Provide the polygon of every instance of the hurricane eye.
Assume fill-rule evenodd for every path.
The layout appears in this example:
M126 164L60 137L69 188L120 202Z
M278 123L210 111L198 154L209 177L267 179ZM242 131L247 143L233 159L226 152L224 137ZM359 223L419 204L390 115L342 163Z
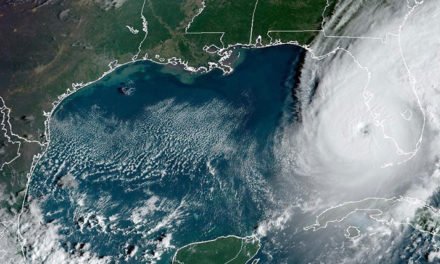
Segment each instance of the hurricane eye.
M363 124L360 128L360 130L359 131L362 136L368 136L371 132L371 126L368 124Z
M361 122L359 123L358 123L355 130L355 134L356 134L362 137L366 137L370 135L372 131L372 129L371 124Z

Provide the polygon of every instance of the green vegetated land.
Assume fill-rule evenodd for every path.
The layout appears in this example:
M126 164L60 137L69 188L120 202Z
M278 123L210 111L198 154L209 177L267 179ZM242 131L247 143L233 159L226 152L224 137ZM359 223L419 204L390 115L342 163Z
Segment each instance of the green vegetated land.
M196 18L188 31L191 32L224 32L223 41L226 46L238 43L249 44L249 40L253 45L259 35L263 45L269 44L277 38L284 42L292 41L296 41L301 44L308 44L315 34L306 31L320 30L323 17L328 14L333 5L335 1L329 1L329 11L325 10L327 6L327 0L253 0L231 1L206 0L206 7L200 15ZM252 39L250 35L252 27ZM307 32L298 32L303 30ZM295 33L288 31L296 31Z
M104 9L93 1L56 1L40 6L36 5L32 3L2 5L0 9L0 37L3 41L0 47L0 94L4 99L7 106L11 108L10 121L13 128L13 132L24 138L45 142L44 119L43 111L50 111L55 100L76 82L88 82L97 78L107 70L109 62L117 58L121 62L130 60L135 53L142 36L130 33L126 26L132 24L137 27L141 26L140 11L142 4L137 1L128 1L119 9ZM22 141L21 148L16 144L10 144L4 136L0 134L0 162L7 161L19 151L21 156L0 171L0 183L9 198L8 204L20 203L20 197L23 193L33 156L42 150L37 143L28 143L13 136L11 140ZM0 203L4 204L3 198Z
M221 48L239 43L249 44L252 21L254 15L253 34L252 40L261 35L263 44L270 44L270 37L284 41L297 41L302 44L307 44L317 32L279 32L275 30L319 30L327 0L258 0L213 0L185 0L127 0L120 6L107 5L110 0L82 0L76 1L60 0L46 2L40 5L31 0L22 4L0 5L0 37L3 41L0 47L0 95L12 110L10 115L13 132L27 139L45 142L44 119L43 113L52 110L52 103L74 83L86 83L94 80L107 71L109 62L117 59L119 63L130 62L133 56L139 53L138 59L146 56L151 60L165 62L171 58L178 58L194 67L207 66L209 62L218 62L220 54L206 52L203 47L214 45ZM34 155L42 150L38 144L21 141L22 145L20 151L20 157L0 171L0 185L7 187L6 192L12 196L19 196L25 188L26 174L29 170ZM4 136L0 134L0 163L7 161L14 157L18 149L18 144L10 144ZM142 15L147 22L148 33L145 38ZM133 34L127 26L139 33ZM196 32L218 32L202 34ZM186 28L193 21L187 33ZM199 13L205 3L205 8Z
M211 241L202 242L185 246L179 249L173 259L173 264L226 264L224 263L233 264L244 264L250 261L258 251L260 247L259 240L254 237L246 237L242 238L233 236L229 236L225 237L221 237Z

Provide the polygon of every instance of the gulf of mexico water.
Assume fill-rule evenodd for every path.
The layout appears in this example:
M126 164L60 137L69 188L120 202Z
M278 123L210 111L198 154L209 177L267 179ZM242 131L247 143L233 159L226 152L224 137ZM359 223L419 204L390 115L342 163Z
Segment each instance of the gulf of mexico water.
M50 122L51 141L47 151L36 167L30 183L29 194L34 200L39 200L46 222L55 222L60 226L61 246L73 254L86 248L100 256L128 263L148 262L169 263L177 248L193 242L211 239L224 235L248 236L253 234L259 223L266 218L276 204L277 196L271 187L277 170L274 154L274 136L286 111L292 111L292 78L303 50L293 46L279 46L270 48L240 51L243 60L229 76L215 70L207 74L182 73L170 74L167 66L146 62L140 62L121 67L94 84L80 90L63 101L54 112Z

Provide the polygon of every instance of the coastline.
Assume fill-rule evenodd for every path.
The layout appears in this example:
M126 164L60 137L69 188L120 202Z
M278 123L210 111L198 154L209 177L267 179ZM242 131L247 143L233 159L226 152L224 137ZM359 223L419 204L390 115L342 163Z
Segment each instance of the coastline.
M44 125L44 142L37 141L33 142L40 145L41 151L33 156L31 166L29 171L26 175L27 179L20 211L16 216L17 226L16 231L21 248L23 258L27 259L24 250L23 237L21 233L21 217L25 210L28 197L29 186L36 166L45 154L51 142L50 127L50 122L53 114L60 104L66 99L80 90L99 81L116 70L124 66L139 62L151 62L156 64L176 66L186 71L193 73L208 73L215 69L221 70L224 75L233 74L234 68L228 64L234 49L256 49L287 45L297 46L306 50L305 55L308 51L315 57L310 44L301 44L295 40L283 42L279 39L273 40L268 30L267 35L270 39L270 43L262 46L259 40L261 36L256 37L254 45L250 43L246 44L238 43L222 48L213 45L204 47L205 52L215 53L221 57L217 62L208 62L208 66L201 66L197 68L190 66L188 61L184 61L180 58L174 57L166 59L155 56L155 58L150 58L146 53L142 58L138 59L141 49L142 44L148 35L148 22L141 11L141 16L143 27L142 29L145 33L144 37L139 44L137 54L132 57L130 61L120 63L116 60L110 61L108 65L109 69L96 79L92 81L86 82L72 83L71 88L67 88L65 92L58 96L56 100L52 103L52 109L48 112L42 112L45 118ZM327 0L327 4L322 13L321 29L313 31L325 34L324 25L326 23L325 14L327 10L331 5L329 0ZM187 31L195 17L199 15L203 12L205 5L203 0L203 6L192 19L185 30L186 34L193 34ZM207 51L213 47L218 50L213 52ZM298 76L300 75L302 64L301 62L298 71ZM296 32L307 32L311 30L300 30ZM18 148L17 158L21 155ZM13 133L13 129L10 125L10 132ZM323 56L327 56L335 51L333 51ZM10 124L8 114L7 122ZM2 126L5 126L3 119ZM20 140L23 138L17 135ZM143 9L146 1L144 0Z
M259 237L255 234L252 235L243 237L242 237L234 235L228 235L216 237L215 239L201 241L190 243L181 247L177 249L171 261L173 263L175 263L178 252L183 249L191 246L203 244L213 242L215 242L221 239L231 238L235 238L241 240L248 240L246 239L252 240L256 240L258 245L258 248L255 254L249 257L249 259L245 264L249 263L259 252L261 248L261 241Z
M69 93L67 93L62 97L58 99L51 112L47 114L46 127L47 125L47 135L49 136L49 140L43 153L40 154L35 160L31 171L29 175L29 179L28 184L26 190L31 190L34 185L30 185L30 181L35 177L34 170L38 170L38 165L48 151L48 148L53 141L51 127L53 127L53 123L51 124L52 119L51 118L55 116L57 112L55 112L61 108L57 108L64 102L64 99L68 98L72 95L76 95L76 93L83 88L89 87L94 83L101 80L110 74L114 71L120 69L125 66L140 62L138 65L143 65L145 61L137 61L133 61L123 64L118 65L109 70L98 79L92 82L85 84L77 84L76 89L75 90L69 89ZM267 59L262 58L258 59L259 56L249 56L249 60L251 58L257 59L258 63L252 64L254 68L258 68L260 63L264 63L266 66L260 72L265 72L264 69L269 67L270 64L266 64ZM23 203L22 209L23 219L26 219L27 214L26 212L28 209L29 200L25 199ZM300 48L294 48L290 45L286 45L279 50L298 50ZM280 58L284 58L290 67L292 62L289 58L285 56L281 56ZM213 73L219 78L223 78L220 72ZM22 242L27 237L25 233L23 233ZM159 65L165 65L162 63L153 63ZM26 193L26 197L29 197L30 194ZM21 226L19 226L20 230L18 231L21 232L22 231ZM284 73L280 73L281 77L283 77ZM25 252L26 248L25 246L22 251ZM237 73L239 72L239 68L237 66ZM278 51L278 48L274 48L275 51ZM280 82L281 87L284 82ZM264 52L262 50L257 53ZM18 224L25 224L25 222L21 223ZM243 58L247 56L242 56ZM135 70L137 65L135 65ZM126 68L131 68L130 66ZM248 51L251 52L251 50Z

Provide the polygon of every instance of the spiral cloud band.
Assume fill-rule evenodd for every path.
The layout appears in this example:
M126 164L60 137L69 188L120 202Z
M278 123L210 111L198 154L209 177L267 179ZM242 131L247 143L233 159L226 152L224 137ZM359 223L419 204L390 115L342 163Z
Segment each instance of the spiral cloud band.
M302 71L299 96L301 103L301 125L291 129L283 138L284 144L292 149L286 158L288 164L293 166L296 173L305 176L324 200L335 203L368 197L387 197L416 194L415 188L420 199L427 199L431 191L419 192L430 188L435 164L438 127L438 92L440 81L438 58L440 54L438 34L440 30L440 7L436 1L415 2L389 1L370 1L361 5L358 1L348 1L338 6L335 16L327 22L323 32L311 47Z

